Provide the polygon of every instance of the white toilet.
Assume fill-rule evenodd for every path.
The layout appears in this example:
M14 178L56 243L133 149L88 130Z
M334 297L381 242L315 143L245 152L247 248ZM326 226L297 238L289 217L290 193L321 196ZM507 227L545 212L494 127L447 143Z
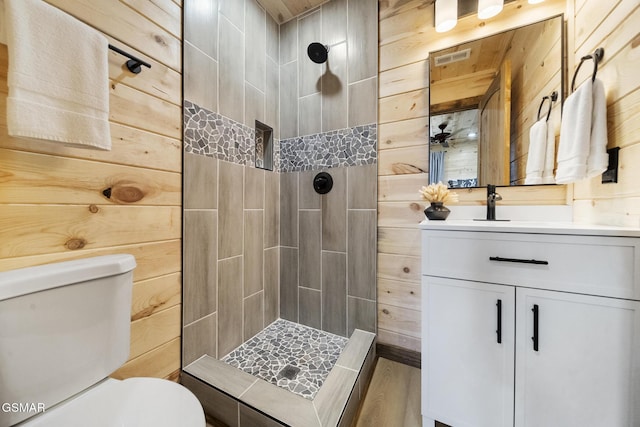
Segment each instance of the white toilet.
M132 255L110 255L27 268L0 273L0 426L31 426L97 427L130 426L205 427L204 411L196 397L184 387L174 382L152 378L132 378L121 381L107 377L124 363L129 356L132 273L136 265Z

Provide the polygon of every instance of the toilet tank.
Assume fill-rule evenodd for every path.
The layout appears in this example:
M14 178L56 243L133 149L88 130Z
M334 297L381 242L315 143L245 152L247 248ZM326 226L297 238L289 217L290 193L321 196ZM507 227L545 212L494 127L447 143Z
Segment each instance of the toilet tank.
M129 355L132 274L136 265L134 256L124 254L103 256L0 272L0 404L33 404L46 409L102 380L123 364ZM8 411L0 410L0 426L11 425L36 414L25 410Z

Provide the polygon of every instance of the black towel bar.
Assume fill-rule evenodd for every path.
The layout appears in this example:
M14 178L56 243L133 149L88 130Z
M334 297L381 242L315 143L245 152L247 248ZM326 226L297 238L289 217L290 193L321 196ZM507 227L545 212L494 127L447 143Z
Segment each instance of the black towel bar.
M545 96L543 97L538 111L537 118L538 122L540 119L540 114L542 110L542 108L546 100L549 100L549 107L548 111L546 115L546 121L548 121L550 117L553 105L554 102L557 101L558 97L558 93L559 92L555 91L549 96Z
M595 81L597 73L598 68L598 64L602 59L604 55L604 48L597 48L592 55L586 55L581 58L580 62L577 67L573 76L571 87L571 92L575 91L575 83L578 72L583 63L587 60L592 59L594 63L594 67L592 77L592 82Z
M130 59L126 63L128 70L135 74L140 73L141 69L141 65L142 65L148 68L152 68L150 64L122 50L110 44L107 46L112 50Z

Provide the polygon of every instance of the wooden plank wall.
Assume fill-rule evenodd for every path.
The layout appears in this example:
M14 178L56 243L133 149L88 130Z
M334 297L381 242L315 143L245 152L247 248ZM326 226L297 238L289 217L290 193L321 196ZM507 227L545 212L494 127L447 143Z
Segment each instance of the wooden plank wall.
M109 53L110 94L111 152L68 147L53 142L18 139L7 136L6 120L7 68L7 45L0 45L0 218L0 271L53 262L114 253L129 253L135 256L138 265L134 273L130 359L113 377L148 376L176 379L180 365L181 273L181 181L182 162L181 123L181 0L46 0L51 4L104 33L110 42L152 64L136 76L122 68L126 59L114 52ZM106 198L102 192L107 188L112 188L112 198Z
M636 0L620 0L605 2L570 0L575 23L570 30L575 42L570 66L571 76L581 57L602 46L605 50L605 56L598 70L598 78L603 81L607 96L608 148L619 147L619 175L617 184L602 184L599 177L574 184L574 216L575 220L604 224L640 227L640 190L638 166L640 162L640 73L640 34L638 30L640 19L640 2ZM577 83L590 77L593 63L589 62L581 67Z
M508 4L498 16L485 22L479 21L475 15L461 19L454 30L438 35L433 27L433 0L386 0L379 3L379 95L378 236L378 342L420 352L420 244L417 224L424 219L424 204L418 194L418 189L428 181L428 53L433 51L541 20L565 12L566 0L549 0L537 5L529 5L526 0L517 0ZM505 203L520 204L566 204L568 191L566 186L509 188L501 192ZM484 203L485 192L481 190L465 190L461 195L461 203L470 204Z

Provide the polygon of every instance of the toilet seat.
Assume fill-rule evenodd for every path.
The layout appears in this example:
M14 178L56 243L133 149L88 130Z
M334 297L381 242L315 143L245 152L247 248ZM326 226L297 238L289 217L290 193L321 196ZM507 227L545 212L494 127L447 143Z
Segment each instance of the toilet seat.
M201 404L189 390L175 382L154 378L132 378L121 381L109 378L91 388L28 420L21 426L38 427L115 427L141 427L145 426L162 427L182 426L187 427L205 427L205 418Z

